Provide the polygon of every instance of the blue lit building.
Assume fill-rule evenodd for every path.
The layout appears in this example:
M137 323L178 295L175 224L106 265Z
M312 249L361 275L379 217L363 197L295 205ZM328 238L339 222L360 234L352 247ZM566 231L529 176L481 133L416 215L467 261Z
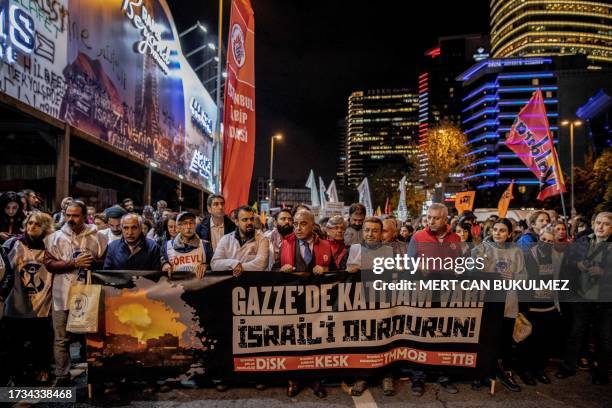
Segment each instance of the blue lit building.
M577 109L601 89L612 92L611 69L588 69L588 60L583 56L537 57L490 59L479 61L456 78L462 85L461 128L467 136L472 164L466 169L464 180L477 190L478 207L496 207L501 193L513 179L520 194L515 194L514 206L533 205L539 186L538 180L514 153L505 146L505 139L518 113L526 104L535 90L541 89L544 97L550 129L557 149L562 171L566 174L570 173L570 148L568 128L559 126L562 121L577 119ZM574 148L575 166L582 166L586 154L591 149L588 137L584 130L578 129L575 135Z
M522 162L505 144L505 139L518 113L528 101L536 89L541 89L544 97L551 131L556 141L558 128L558 87L552 58L519 58L515 59L489 59L478 62L456 78L463 83L462 114L462 129L467 136L473 163L466 169L464 180L481 192L477 195L492 205L494 197L498 198L498 192L514 179L517 186L538 185L538 181Z

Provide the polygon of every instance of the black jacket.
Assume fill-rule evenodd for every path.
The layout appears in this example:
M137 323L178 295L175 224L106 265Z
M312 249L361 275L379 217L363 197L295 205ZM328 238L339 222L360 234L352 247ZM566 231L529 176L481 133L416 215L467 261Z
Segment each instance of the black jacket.
M210 224L211 216L210 214L205 217L199 225L197 225L196 230L197 235L208 244L212 243L211 237L211 233ZM224 216L224 235L229 233L235 231L236 226L232 220L228 216Z
M107 250L103 268L105 270L161 270L161 266L160 261L161 257L160 248L154 240L144 237L139 243L139 250L132 255L128 245L123 238L115 241L109 244Z
M0 248L0 254L1 260L4 265L4 271L0 271L0 302L4 302L9 295L14 285L14 272L12 267L6 255L5 250L1 245Z

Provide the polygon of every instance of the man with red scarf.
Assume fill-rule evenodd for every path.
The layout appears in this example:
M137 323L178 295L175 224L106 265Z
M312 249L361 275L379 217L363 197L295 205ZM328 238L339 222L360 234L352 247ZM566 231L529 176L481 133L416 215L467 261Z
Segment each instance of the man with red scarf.
M281 245L280 256L281 272L290 273L295 273L301 275L306 275L310 274L321 275L328 271L333 264L331 247L328 241L320 239L317 235L313 233L315 223L313 214L307 210L299 210L294 217L294 232L285 237ZM287 395L292 398L298 395L301 389L300 381L290 380L288 382ZM311 386L315 395L320 398L324 398L328 395L320 381L314 381Z

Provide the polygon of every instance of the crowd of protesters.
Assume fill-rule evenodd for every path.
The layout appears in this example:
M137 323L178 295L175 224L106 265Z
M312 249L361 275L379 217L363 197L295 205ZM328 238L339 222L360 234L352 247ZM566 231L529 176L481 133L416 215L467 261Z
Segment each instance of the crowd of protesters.
M611 266L612 212L601 212L588 219L579 215L566 221L554 211L533 211L526 220L492 217L479 221L470 210L452 217L445 205L433 203L424 216L401 222L393 216L370 217L361 203L351 204L347 218L339 215L317 220L307 205L281 209L263 224L251 206L244 205L226 215L225 200L220 194L207 197L207 214L202 216L188 211L174 212L164 200L138 210L129 198L100 212L78 200L66 197L55 215L42 210L42 201L33 190L0 194L0 342L0 359L3 367L0 386L49 384L54 377L54 386L71 386L71 344L75 338L66 330L69 289L76 282L85 280L87 270L158 270L170 276L190 274L204 280L207 270L231 272L236 278L247 271L273 271L318 276L330 271L358 272L371 269L374 258L427 252L427 244L448 244L457 250L457 256L480 257L486 259L484 271L498 273L503 279L551 279L565 276L578 287L574 302L563 303L556 292L538 291L525 301L509 290L505 303L497 376L506 389L519 392L521 387L514 373L528 386L552 383L546 372L551 356L559 359L555 377L561 379L574 375L578 369L591 369L593 384L607 385L610 365L612 303L603 301L602 294L612 286ZM532 324L532 334L518 343L512 334L520 313ZM423 395L428 377L424 371L410 370L411 388L415 396ZM440 370L432 377L445 392L456 393L458 389L447 374ZM396 373L390 370L381 377L384 395L394 395ZM371 383L372 379L353 378L351 394L359 397ZM296 379L288 379L287 396L294 397L304 385ZM317 397L324 398L327 392L319 380L309 384ZM227 390L228 384L220 379L216 386L219 391ZM474 379L473 388L479 387L484 379ZM256 384L258 390L264 389L266 384ZM54 364L54 376L49 371Z

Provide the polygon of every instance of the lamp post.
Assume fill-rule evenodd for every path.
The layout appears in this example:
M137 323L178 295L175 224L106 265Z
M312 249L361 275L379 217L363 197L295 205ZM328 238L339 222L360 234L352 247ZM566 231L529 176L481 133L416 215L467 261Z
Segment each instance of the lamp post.
M573 217L576 213L574 203L574 127L579 127L582 123L582 121L578 120L571 121L567 120L563 120L561 123L562 126L569 126L570 130L570 177L571 193L570 198L571 214Z
M208 32L207 28L198 21L198 22L189 28L179 34L179 38L181 38L198 28L204 33L206 33Z
M270 158L269 181L269 208L272 208L273 204L273 170L274 148L274 141L277 140L282 140L282 134L277 134L271 137L270 152Z

